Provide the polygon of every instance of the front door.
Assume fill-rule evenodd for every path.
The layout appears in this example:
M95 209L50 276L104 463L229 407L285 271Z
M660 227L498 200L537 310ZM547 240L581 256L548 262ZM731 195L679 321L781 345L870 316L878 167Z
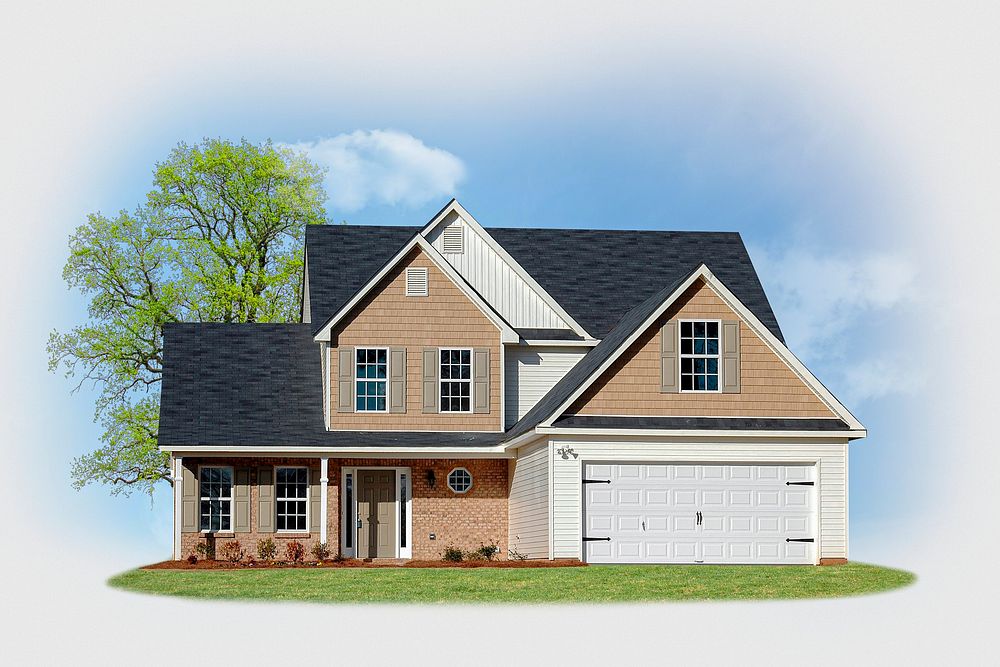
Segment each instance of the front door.
M396 541L396 474L394 470L360 470L357 474L360 480L358 496L358 528L357 541L359 558L393 558L397 556Z

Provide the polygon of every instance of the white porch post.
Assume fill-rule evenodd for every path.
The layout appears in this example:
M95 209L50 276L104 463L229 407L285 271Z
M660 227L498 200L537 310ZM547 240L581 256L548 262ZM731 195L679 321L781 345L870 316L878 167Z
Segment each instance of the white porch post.
M328 525L328 458L323 456L320 460L320 506L321 510L320 533L320 543L327 543Z
M183 518L182 516L183 508L182 501L183 491L182 486L183 480L182 457L174 457L173 462L173 488L174 500L173 523L173 560L181 560L181 531Z

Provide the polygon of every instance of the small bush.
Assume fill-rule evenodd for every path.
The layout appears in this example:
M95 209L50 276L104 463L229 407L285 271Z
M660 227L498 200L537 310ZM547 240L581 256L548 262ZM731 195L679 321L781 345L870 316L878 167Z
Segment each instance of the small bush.
M483 544L477 549L473 553L477 556L476 560L482 560L491 561L495 560L499 552L499 547L495 542L491 542L488 546Z
M527 560L527 556L519 551L512 547L508 551L508 560L522 561Z
M257 550L258 558L264 561L273 560L277 555L277 546L272 538L258 539L257 546Z
M194 554L190 554L186 559L189 564L194 565L198 562L198 557Z
M453 546L447 546L443 552L443 560L449 562L460 562L463 560L464 554L461 549Z
M220 548L220 554L224 560L226 560L232 563L237 563L243 560L246 554L239 540L232 540L224 543Z
M305 548L302 543L296 540L292 540L286 544L285 550L287 559L292 562L300 562L304 560L305 554Z
M312 545L311 552L316 559L320 561L329 560L331 551L327 542L319 542Z
M195 547L195 552L205 560L215 560L216 555L215 550L215 545L213 541L207 541L203 542L199 542Z

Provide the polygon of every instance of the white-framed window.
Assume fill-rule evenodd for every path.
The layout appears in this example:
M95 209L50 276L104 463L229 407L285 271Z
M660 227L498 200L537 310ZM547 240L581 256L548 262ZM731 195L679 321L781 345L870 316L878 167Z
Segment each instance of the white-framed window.
M447 481L448 486L453 492L461 494L468 492L471 488L473 480L470 472L465 467L456 467L448 474Z
M472 349L440 349L440 412L471 412L472 394Z
M205 532L224 532L232 530L232 494L233 472L232 467L220 466L204 466L199 469L200 506L200 531Z
M388 356L387 348L356 348L356 371L355 375L356 383L356 412L386 412L386 395Z
M720 338L721 322L712 320L683 320L679 322L680 340L680 391L705 392L718 392L720 385L719 370Z
M277 467L275 472L276 531L304 532L308 531L308 485L309 470L305 467Z

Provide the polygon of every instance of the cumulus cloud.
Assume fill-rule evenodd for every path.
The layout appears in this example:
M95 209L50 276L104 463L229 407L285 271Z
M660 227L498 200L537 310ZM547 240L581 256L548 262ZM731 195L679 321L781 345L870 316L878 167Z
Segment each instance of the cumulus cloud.
M779 250L755 248L751 252L790 348L848 401L854 404L910 390L922 382L913 364L907 362L906 337L900 334L904 330L907 306L918 298L917 272L914 263L901 254L890 252L844 255L798 246L790 246Z
M358 130L353 132L313 141L285 145L292 149L304 152L313 160L328 169L325 185L328 192L334 213L356 211L370 204L418 206L437 198L451 197L464 178L466 171L462 160L446 150L428 146L419 139L407 133L393 130Z

